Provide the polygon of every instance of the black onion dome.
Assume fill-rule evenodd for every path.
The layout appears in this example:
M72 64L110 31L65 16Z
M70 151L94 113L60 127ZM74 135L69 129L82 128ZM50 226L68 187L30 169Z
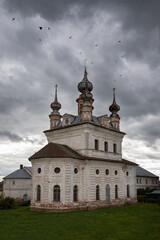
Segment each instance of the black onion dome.
M55 101L51 103L51 108L54 110L59 110L61 108L61 104L57 101Z
M117 113L120 109L120 106L116 103L115 96L115 88L113 88L113 102L111 105L110 104L109 111L113 113Z
M87 76L88 72L87 74L86 69L85 67L84 76L82 80L78 85L78 89L82 94L86 89L88 86L88 90L90 93L93 89L93 84L88 80Z
M54 110L59 110L61 108L61 104L58 102L57 95L57 84L55 87L55 98L54 102L51 103L51 108Z

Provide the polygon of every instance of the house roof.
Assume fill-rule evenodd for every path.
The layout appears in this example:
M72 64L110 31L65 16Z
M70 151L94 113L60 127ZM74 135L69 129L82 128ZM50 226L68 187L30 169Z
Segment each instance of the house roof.
M143 168L138 166L136 170L136 176L139 177L155 177L153 178L157 177L155 178L159 177L157 176Z
M37 152L30 157L29 160L40 158L69 158L84 159L84 157L66 145L59 144L50 142L51 143L49 143Z
M24 169L19 169L15 171L3 178L4 179L31 179L31 175Z

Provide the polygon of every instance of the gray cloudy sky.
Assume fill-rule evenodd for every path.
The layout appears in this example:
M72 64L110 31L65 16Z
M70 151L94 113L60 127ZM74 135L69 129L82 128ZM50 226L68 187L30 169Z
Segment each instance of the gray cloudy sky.
M116 86L116 99L121 108L119 114L121 118L121 130L127 133L123 143L123 158L136 162L148 170L160 176L160 86L159 82L160 70L160 1L156 0L101 0L33 0L0 0L0 115L0 178L17 169L19 164L30 165L28 158L36 151L46 144L47 142L42 132L49 128L49 120L48 116L51 111L50 105L54 97L54 85L58 83L58 99L62 105L61 114L67 113L77 114L77 108L76 99L79 95L77 85L83 77L84 67L84 59L87 59L88 78L92 82L94 87L93 94L95 99L94 106L94 115L110 114L108 108L112 101L112 87ZM43 27L41 31L38 27Z

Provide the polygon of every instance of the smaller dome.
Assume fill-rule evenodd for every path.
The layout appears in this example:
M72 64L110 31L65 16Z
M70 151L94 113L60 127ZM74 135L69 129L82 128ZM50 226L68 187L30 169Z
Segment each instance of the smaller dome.
M55 98L54 102L50 103L52 104L50 105L53 110L54 113L54 110L58 110L57 111L61 108L61 104L58 102L57 95L57 84L55 87Z
M61 104L57 101L55 101L51 103L51 108L54 110L59 110L61 108Z
M115 102L117 101L113 101L112 105L110 105L109 110L109 111L113 113L117 113L120 109L120 106Z
M110 104L109 111L113 113L117 113L120 109L120 106L116 103L115 96L115 88L113 88L113 102L111 105Z
M86 67L85 69L84 76L82 80L78 85L78 89L82 94L88 87L88 91L91 92L93 89L93 84L88 80L87 75L88 73L86 71Z

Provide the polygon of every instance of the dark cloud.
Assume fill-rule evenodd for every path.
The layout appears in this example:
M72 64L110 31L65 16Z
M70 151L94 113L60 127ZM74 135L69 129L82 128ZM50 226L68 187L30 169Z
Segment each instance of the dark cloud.
M6 140L4 139L8 139L12 142L19 142L23 141L23 138L22 138L18 135L12 132L6 130L2 131L4 130L0 131L0 138Z
M16 0L5 0L1 5L2 13L0 17L1 21L0 50L0 106L1 128L5 130L1 132L1 137L15 141L21 141L25 144L41 145L45 142L39 134L49 127L50 104L54 98L54 86L58 83L58 99L62 105L61 114L67 113L77 114L77 106L76 99L80 94L77 89L77 84L83 79L84 59L87 58L88 79L93 83L94 109L94 115L110 114L108 109L112 101L112 88L116 86L116 99L121 108L119 114L121 118L121 130L127 133L129 138L138 141L143 141L145 146L157 145L160 133L158 129L160 94L159 80L160 70L160 1L140 0L109 0L105 1L87 0L82 1L76 0L59 0L55 1L47 0L22 1ZM151 154L141 153L141 158L149 157L157 159L157 148ZM44 27L40 31L39 26ZM11 21L14 16L15 20ZM133 144L130 149L134 148ZM12 129L11 133L8 129Z

